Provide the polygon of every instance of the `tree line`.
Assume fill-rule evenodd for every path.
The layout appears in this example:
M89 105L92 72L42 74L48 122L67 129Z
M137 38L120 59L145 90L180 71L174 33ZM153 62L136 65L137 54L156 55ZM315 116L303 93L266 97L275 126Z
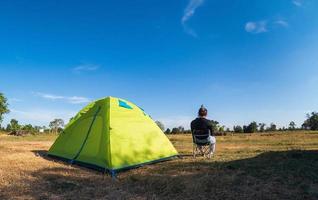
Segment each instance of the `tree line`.
M224 126L219 125L219 122L212 120L213 128L216 133L228 132L243 133L269 132L278 131L284 131L305 130L318 130L318 112L313 112L306 115L306 119L300 127L297 127L296 123L293 121L290 122L287 127L277 128L277 125L274 123L270 123L268 127L265 123L258 123L254 121L247 125L243 125L243 126L238 125L234 126L232 130L229 129ZM191 133L191 130L187 130L182 126L175 127L171 129L169 128L165 129L165 127L163 123L159 121L156 121L156 123L160 129L166 133L167 134L186 134Z
M1 127L1 130L4 131L8 132L9 134L16 135L34 134L37 133L59 133L63 131L64 123L65 122L61 119L55 119L50 122L48 127L44 126L34 126L30 124L23 125L19 124L18 120L14 119L11 119L9 123L8 123L6 127Z
M24 124L26 125L19 124L18 120L14 119L11 119L9 123L8 123L6 127L2 127L1 124L2 123L4 114L10 113L9 106L7 99L4 95L4 94L0 92L0 130L8 132L15 135L21 135L30 133L47 132L59 133L59 132L63 131L64 123L65 122L61 119L55 119L50 122L48 126L49 127L43 126L34 126L30 124Z
M211 120L212 125L215 132L225 132L246 133L250 133L272 131L300 130L318 130L318 112L313 112L306 115L306 119L300 127L297 127L295 122L293 121L290 122L287 127L277 128L276 124L272 123L268 126L264 123L258 123L254 121L247 125L242 126L238 125L234 126L232 131L228 128L225 129L225 126L221 126L218 121ZM63 131L64 123L63 119L54 119L49 123L48 127L44 126L33 126L30 124L22 125L15 119L11 119L9 123L6 127L1 127L4 115L10 112L8 103L7 99L4 94L0 92L0 129L4 131L15 133L20 131L28 133L45 132L49 132L58 133ZM170 128L165 129L165 127L163 123L159 121L155 121L159 128L167 134L176 134L191 133L191 130L186 129L182 126L175 127L170 129Z
M247 125L242 126L238 125L233 127L233 131L236 133L247 133L264 132L280 131L291 130L296 130L295 123L296 122L290 122L290 124L288 128L285 128L285 127L277 129L277 125L273 123L271 123L267 128L265 123L258 123L254 121Z
M314 130L312 131L318 130L318 112L312 112L306 115L306 119L302 124L300 127L297 127L296 123L293 121L290 122L287 127L277 128L276 124L272 123L268 126L267 125L267 128L265 123L258 123L254 121L247 125L241 126L238 125L233 127L233 131L236 133L250 133L261 132L280 131L285 131L304 130Z

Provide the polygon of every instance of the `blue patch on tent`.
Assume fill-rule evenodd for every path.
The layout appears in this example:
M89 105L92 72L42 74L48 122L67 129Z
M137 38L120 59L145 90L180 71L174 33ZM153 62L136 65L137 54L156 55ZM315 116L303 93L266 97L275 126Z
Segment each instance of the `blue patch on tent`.
M125 102L120 100L118 100L120 108L121 107L123 107L129 109L134 109Z

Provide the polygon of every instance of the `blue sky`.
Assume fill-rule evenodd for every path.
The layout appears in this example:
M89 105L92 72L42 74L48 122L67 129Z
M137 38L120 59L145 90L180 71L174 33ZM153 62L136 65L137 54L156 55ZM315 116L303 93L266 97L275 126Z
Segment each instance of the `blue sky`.
M292 119L300 126L307 112L318 110L318 11L318 0L273 0L269 1L225 0L185 0L169 1L165 0L111 1L20 1L0 1L0 68L1 72L0 89L9 99L11 113L5 116L4 125L12 118L16 118L22 123L29 123L46 126L50 120L57 117L67 120L90 101L105 96L115 96L129 100L144 108L155 119L163 121L167 127L182 125L187 127L191 119L195 117L199 106L203 103L209 110L209 117L228 127L238 124L246 124L252 121L269 123L274 122L281 126L286 126Z

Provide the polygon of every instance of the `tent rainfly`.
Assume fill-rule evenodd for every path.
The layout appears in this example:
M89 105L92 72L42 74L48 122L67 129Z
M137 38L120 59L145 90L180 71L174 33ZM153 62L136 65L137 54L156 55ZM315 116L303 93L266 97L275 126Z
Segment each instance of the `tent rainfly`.
M173 158L179 154L169 140L153 120L142 109L130 102L122 99L112 97L108 97L92 102L84 108L73 118L70 121L51 147L48 153L49 156L55 157L75 163L100 170L107 171L113 176L118 171Z

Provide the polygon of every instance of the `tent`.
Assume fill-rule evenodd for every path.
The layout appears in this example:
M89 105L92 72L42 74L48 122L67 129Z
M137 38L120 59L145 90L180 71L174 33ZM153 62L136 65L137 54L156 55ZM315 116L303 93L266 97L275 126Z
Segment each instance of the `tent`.
M178 155L178 153L169 140L158 126L144 110L130 102L119 98L112 97L108 97L93 102L82 109L66 126L64 130L59 136L49 150L48 155L69 161L72 163L76 163L102 170L108 171L113 175L120 170L127 169L172 158Z

